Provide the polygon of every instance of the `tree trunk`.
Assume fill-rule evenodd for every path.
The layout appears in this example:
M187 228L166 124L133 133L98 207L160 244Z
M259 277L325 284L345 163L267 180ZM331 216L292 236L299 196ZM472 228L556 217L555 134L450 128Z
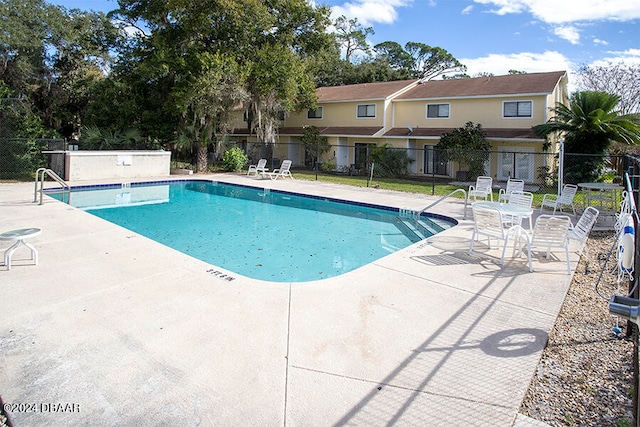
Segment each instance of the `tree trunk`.
M200 173L207 172L208 168L208 148L205 144L205 146L198 146L197 153L197 172Z

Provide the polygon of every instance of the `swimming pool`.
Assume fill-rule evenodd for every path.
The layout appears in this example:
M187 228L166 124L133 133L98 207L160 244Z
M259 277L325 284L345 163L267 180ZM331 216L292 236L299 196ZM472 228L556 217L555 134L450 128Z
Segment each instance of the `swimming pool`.
M401 212L396 208L349 202L211 181L186 180L155 183L72 188L70 204L191 256L242 275L262 280L281 282L301 282L329 278L345 273L412 244L456 224L455 220L439 216L422 216L418 222L412 212Z

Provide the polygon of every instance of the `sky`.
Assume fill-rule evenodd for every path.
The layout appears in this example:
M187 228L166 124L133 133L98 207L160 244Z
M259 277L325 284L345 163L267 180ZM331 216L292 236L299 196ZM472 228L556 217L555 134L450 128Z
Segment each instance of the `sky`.
M571 86L575 80L570 76L581 66L623 62L630 65L640 65L640 0L348 0L313 0L317 3L332 7L332 19L342 16L356 19L364 27L372 27L375 33L369 36L371 46L386 41L394 41L402 45L408 42L418 42L445 49L467 67L467 74L474 76L480 73L505 74L512 69L529 73L565 70L569 72ZM107 12L117 8L117 0L49 0L49 3L61 5L69 9L74 8Z

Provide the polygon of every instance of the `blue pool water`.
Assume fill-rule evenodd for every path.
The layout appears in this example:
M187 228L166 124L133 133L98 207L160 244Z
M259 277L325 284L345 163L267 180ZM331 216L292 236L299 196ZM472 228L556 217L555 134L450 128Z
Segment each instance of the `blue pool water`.
M70 199L72 205L196 258L248 277L277 282L300 282L328 278L345 273L412 244L455 224L454 220L439 217L429 218L423 216L418 223L410 216L388 208L340 202L288 193L206 181L180 181L150 185L131 185L128 189L117 186L73 190Z

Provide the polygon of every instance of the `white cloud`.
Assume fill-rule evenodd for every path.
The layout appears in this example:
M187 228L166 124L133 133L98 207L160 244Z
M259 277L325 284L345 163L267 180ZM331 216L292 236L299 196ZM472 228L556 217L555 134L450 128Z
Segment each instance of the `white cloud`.
M356 0L332 7L332 19L335 19L343 15L350 19L357 18L359 23L366 26L376 23L391 24L396 21L398 16L397 9L401 7L406 7L411 5L414 0Z
M612 51L608 52L608 56L602 59L595 61L589 65L600 66L605 66L610 63L618 64L622 62L628 65L640 65L640 49L636 49L632 48L624 51Z
M505 75L512 69L529 73L557 71L566 71L569 75L569 83L568 88L570 92L576 89L572 83L576 80L572 78L574 66L569 59L559 52L553 51L546 51L542 53L525 52L510 54L491 54L484 57L476 58L459 58L460 62L467 66L467 74L473 77L481 73L490 73L494 75Z
M510 69L531 73L536 72L545 72L552 71L569 70L572 66L571 62L561 53L554 51L546 51L542 53L525 52L512 54L489 54L488 56L477 58L460 58L460 62L467 66L467 73L472 76L483 72L487 72L496 75L502 75L507 74Z
M598 38L594 38L593 41L594 44L599 45L603 45L605 46L609 44L606 40L602 40Z
M470 14L473 8L473 5L470 5L466 7L460 12L464 15Z
M564 0L560 1L554 0L473 0L477 3L492 6L491 12L501 15L516 13L530 13L543 22L554 24L582 21L595 21L599 20L628 21L640 18L640 0Z
M504 1L496 0L498 1L490 0L473 0L477 3L484 4L493 4L499 8L490 10L490 12L500 15L504 15L514 13L522 13L526 11L525 5L518 1Z
M570 26L562 26L554 28L554 33L561 38L566 40L575 45L579 43L580 38L580 34L576 27Z

